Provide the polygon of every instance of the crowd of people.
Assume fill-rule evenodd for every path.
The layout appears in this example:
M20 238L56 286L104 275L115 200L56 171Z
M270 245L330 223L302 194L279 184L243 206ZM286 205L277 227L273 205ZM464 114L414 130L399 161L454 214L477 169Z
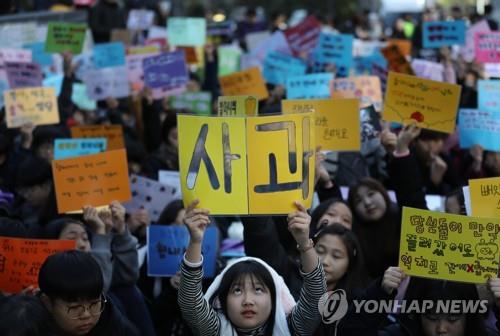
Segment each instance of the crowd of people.
M320 203L311 210L295 201L296 211L284 216L211 217L210 210L197 207L198 201L185 205L178 199L167 205L154 224L147 210L141 209L130 213L116 200L103 210L87 205L80 215L58 214L51 165L54 158L54 139L69 138L69 127L77 125L118 124L123 126L129 172L157 180L161 170L179 171L177 114L191 112L172 109L166 99L154 99L150 87L122 99L110 98L98 102L96 110L84 110L75 105L71 98L78 68L70 53L63 53L64 79L58 101L60 117L59 125L37 126L28 123L19 128L7 128L3 108L0 138L0 237L75 240L76 250L57 253L47 258L39 271L38 288L30 287L19 293L0 293L0 334L8 336L67 335L419 335L429 336L500 335L500 279L492 278L480 285L407 276L398 266L402 211L403 206L427 209L425 196L431 194L445 196L445 212L466 215L462 188L469 179L500 176L500 153L486 150L478 144L468 148L460 148L457 136L419 128L416 124L394 127L388 124L381 125L379 154L376 159L363 157L362 153L339 153L339 160L348 163L332 174L321 152L316 153L315 184ZM317 15L325 31L348 33L361 40L382 40L393 37L412 41L412 57L431 59L444 65L446 82L462 85L460 108L477 108L477 81L486 77L482 64L464 61L451 47L429 50L422 47L421 28L423 21L464 19L471 25L485 18L493 31L499 27L490 16L492 8L488 5L485 16L474 14L467 17L457 6L448 13L442 9L427 9L417 18L404 14L388 29L366 12L338 27L327 15ZM151 225L185 225L189 232L189 243L178 274L170 278L148 277L147 264L139 252L147 243L146 228ZM390 300L396 297L418 300L488 300L488 310L482 313L441 314L435 311L412 314L361 313L353 311L352 300ZM241 221L243 228L242 240L246 257L234 259L218 257L217 276L213 279L203 277L202 241L207 227L215 226L223 239L233 235L228 228L232 221ZM95 43L110 41L112 29L125 28L127 8L113 0L101 0L89 8L89 23ZM187 92L209 91L215 102L221 93L218 77L217 45L210 42L204 48L204 64L190 75ZM255 10L248 10L245 19L224 43L233 42L245 51L245 34L261 30L275 31L286 27L284 14L276 13L268 24L257 20ZM344 318L333 324L325 323L318 306L325 292L343 289L350 302ZM3 13L38 9L73 10L73 1L12 2L2 1ZM259 115L277 113L286 94L283 86L268 84L269 98L259 102ZM158 22L162 24L166 14L153 4ZM360 159L364 166L355 172L349 171ZM127 3L130 8L142 8L141 1ZM349 186L348 196L343 198L340 186ZM388 189L396 193L396 201L390 199Z

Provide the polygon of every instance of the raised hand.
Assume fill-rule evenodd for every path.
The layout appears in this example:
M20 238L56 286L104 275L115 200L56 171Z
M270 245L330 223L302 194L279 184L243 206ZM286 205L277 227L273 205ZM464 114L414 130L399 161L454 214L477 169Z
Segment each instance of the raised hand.
M383 290L388 294L390 294L399 287L401 283L405 278L406 276L402 269L398 267L389 267L384 273L384 274L381 285Z
M199 200L194 200L186 209L185 218L184 216L183 222L187 227L190 234L190 241L193 243L202 243L203 239L206 228L210 222L209 215L209 211L206 209L199 209L195 207L199 204Z
M299 247L306 247L309 243L309 230L311 219L310 215L307 213L307 209L299 202L294 202L294 203L298 210L289 214L287 218L288 224L288 228L297 243Z
M403 128L399 134L397 139L396 150L397 152L402 153L408 151L410 143L416 138L417 138L421 131L421 128L415 125L417 124L413 123L409 125L408 125Z
M90 206L85 206L83 209L83 218L85 222L90 228L93 232L97 234L104 235L106 234L106 228L105 224L101 219L98 214L98 212L94 207Z
M117 201L113 201L109 206L109 211L110 209L114 230L119 234L124 234L126 230L126 228L125 215L126 211L122 204Z

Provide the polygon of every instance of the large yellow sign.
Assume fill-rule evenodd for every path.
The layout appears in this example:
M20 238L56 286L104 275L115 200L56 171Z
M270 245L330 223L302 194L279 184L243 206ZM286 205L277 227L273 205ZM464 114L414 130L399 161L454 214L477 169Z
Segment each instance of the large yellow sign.
M314 121L312 112L303 114L262 117L214 117L183 115L178 115L179 141L179 152L181 183L184 202L188 204L195 199L200 199L199 207L209 209L211 214L285 214L294 210L293 201L301 201L306 207L310 207L314 190L314 147Z
M499 245L500 219L493 219L463 216L404 207L403 212L401 238L400 243L399 266L409 275L446 280L476 283L485 283L488 278L496 276L499 266Z
M494 178L486 178L469 180L471 203L471 215L479 217L489 217L500 218L500 177L496 177Z

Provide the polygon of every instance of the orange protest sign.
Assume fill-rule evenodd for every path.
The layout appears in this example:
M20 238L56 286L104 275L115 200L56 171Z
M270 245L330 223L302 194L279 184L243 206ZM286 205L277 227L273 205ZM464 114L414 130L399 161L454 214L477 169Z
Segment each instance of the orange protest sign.
M52 168L56 194L58 210L59 213L64 213L72 211L80 210L86 205L91 205L95 207L109 204L114 200L124 202L131 199L131 194L128 173L127 159L125 149L110 151L97 154L61 160L56 160L52 162Z
M381 83L379 77L375 76L361 76L357 77L340 78L333 80L330 85L331 91L331 97L335 99L350 99L355 98L360 100L360 107L364 108L373 105L376 110L380 111L382 107L382 96Z
M389 64L389 70L391 71L413 75L414 73L412 68L410 64L405 57L401 52L398 46L393 44L381 49L382 54L387 60Z
M268 98L269 94L259 67L254 67L246 70L219 77L219 80L222 90L224 96L243 96L247 95L254 96L261 100Z
M41 266L47 257L55 253L62 251L75 249L75 241L71 240L49 240L27 239L4 237L0 237L0 291L15 294L30 286L38 287L38 274Z
M390 46L395 45L403 56L407 56L411 55L412 46L412 42L410 40L402 39L389 39L388 41L388 45L386 46Z
M71 128L71 138L107 138L108 147L107 145L108 150L113 150L125 148L122 125L93 125L91 126L80 126Z

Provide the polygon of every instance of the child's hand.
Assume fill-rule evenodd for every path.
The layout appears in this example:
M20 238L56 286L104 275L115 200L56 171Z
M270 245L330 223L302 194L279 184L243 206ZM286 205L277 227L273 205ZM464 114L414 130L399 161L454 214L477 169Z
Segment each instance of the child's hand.
M122 204L117 201L113 201L109 206L110 211L112 216L113 226L118 234L124 234L126 230L126 228L125 215L126 211Z
M190 238L191 242L196 243L202 243L203 239L206 228L210 222L209 215L209 211L206 209L196 209L196 207L199 203L199 200L194 200L186 209L186 213L183 222L187 227L190 234Z
M397 152L402 153L408 150L411 142L420 135L421 129L414 123L411 124L406 126L400 131L400 132L397 139L396 150Z
M406 276L402 269L398 267L389 267L384 273L381 286L387 294L390 294L399 287L401 283L404 279Z
M85 206L83 209L83 218L86 223L91 229L94 233L102 235L105 235L106 233L105 223L101 220L96 209L94 207L90 206Z
M302 247L307 245L309 242L309 230L311 218L306 209L301 203L296 201L294 203L298 210L289 214L287 218L288 224L288 228L298 245Z
M111 232L111 231L113 227L113 222L111 213L108 209L104 209L98 212L98 214L99 218L102 220L105 225L106 234L107 233Z

